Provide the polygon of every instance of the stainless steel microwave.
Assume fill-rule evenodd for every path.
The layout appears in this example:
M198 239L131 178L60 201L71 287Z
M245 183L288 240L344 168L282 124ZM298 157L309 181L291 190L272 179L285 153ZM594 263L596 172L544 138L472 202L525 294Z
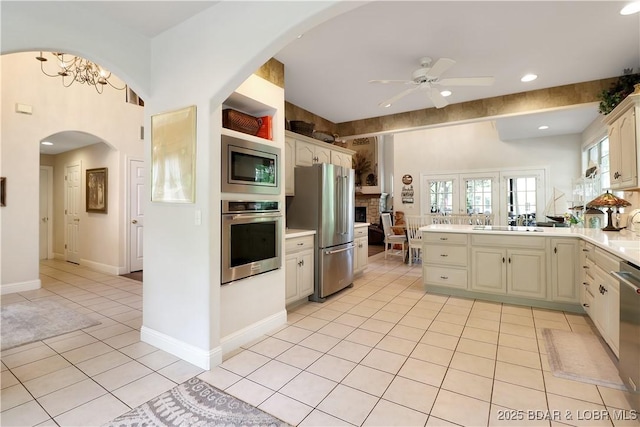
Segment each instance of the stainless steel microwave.
M221 191L233 193L265 194L276 195L280 194L280 174L281 150L274 146L246 140L222 134L222 168Z

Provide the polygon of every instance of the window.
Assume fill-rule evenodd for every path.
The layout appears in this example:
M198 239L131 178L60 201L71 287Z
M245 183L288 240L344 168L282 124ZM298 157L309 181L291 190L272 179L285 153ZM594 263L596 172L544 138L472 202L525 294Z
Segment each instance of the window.
M430 201L430 212L434 213L451 214L453 211L454 179L444 180L434 180L429 182L430 193L429 197Z
M546 173L544 169L533 169L529 170L515 170L501 173L501 200L500 204L501 208L505 210L504 220L509 225L535 225L537 221L544 221L545 197L545 179Z
M466 208L468 214L492 214L492 179L468 179L466 182Z
M589 149L588 150L587 157L588 163L586 167L587 169L594 164L598 166L598 174L600 177L601 188L610 188L610 181L609 172L610 168L609 145L609 140L607 136Z

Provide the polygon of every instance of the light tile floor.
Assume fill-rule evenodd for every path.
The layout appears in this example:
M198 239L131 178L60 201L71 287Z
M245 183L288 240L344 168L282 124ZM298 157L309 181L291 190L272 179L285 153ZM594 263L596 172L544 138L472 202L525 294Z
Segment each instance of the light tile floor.
M3 305L23 299L52 298L101 320L102 325L3 352L2 357L1 426L55 425L98 426L195 375L208 382L292 424L304 426L360 425L447 426L593 425L597 426L640 425L636 419L606 419L605 413L635 418L623 391L557 378L550 373L540 329L551 327L593 334L594 327L586 316L562 312L427 294L421 288L421 265L408 266L381 254L371 257L366 272L356 280L355 286L330 298L324 304L305 303L288 312L288 324L228 355L220 366L205 372L139 340L142 286L137 282L52 260L41 264L42 290L2 296Z

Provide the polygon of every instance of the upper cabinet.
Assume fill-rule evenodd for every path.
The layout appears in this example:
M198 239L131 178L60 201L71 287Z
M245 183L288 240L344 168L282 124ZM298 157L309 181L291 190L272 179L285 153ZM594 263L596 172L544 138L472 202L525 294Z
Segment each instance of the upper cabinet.
M637 118L640 111L640 93L629 96L622 102L604 119L608 127L610 158L610 175L611 189L618 190L633 189L638 188L638 135L640 135L640 122Z
M294 168L297 166L311 166L318 163L329 163L350 168L354 151L332 145L325 142L289 131L285 131L285 194L288 196L293 196L295 191L295 183Z

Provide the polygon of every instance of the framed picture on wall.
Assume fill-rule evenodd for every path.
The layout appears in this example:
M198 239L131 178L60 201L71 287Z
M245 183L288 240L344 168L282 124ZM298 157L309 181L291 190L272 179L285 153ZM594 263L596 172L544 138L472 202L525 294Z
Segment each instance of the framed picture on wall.
M196 106L191 106L183 109L159 114L151 116L151 173L152 177L151 188L151 202L190 203L195 203L195 166L196 144Z
M86 212L99 213L107 214L108 202L108 172L107 168L86 169Z

